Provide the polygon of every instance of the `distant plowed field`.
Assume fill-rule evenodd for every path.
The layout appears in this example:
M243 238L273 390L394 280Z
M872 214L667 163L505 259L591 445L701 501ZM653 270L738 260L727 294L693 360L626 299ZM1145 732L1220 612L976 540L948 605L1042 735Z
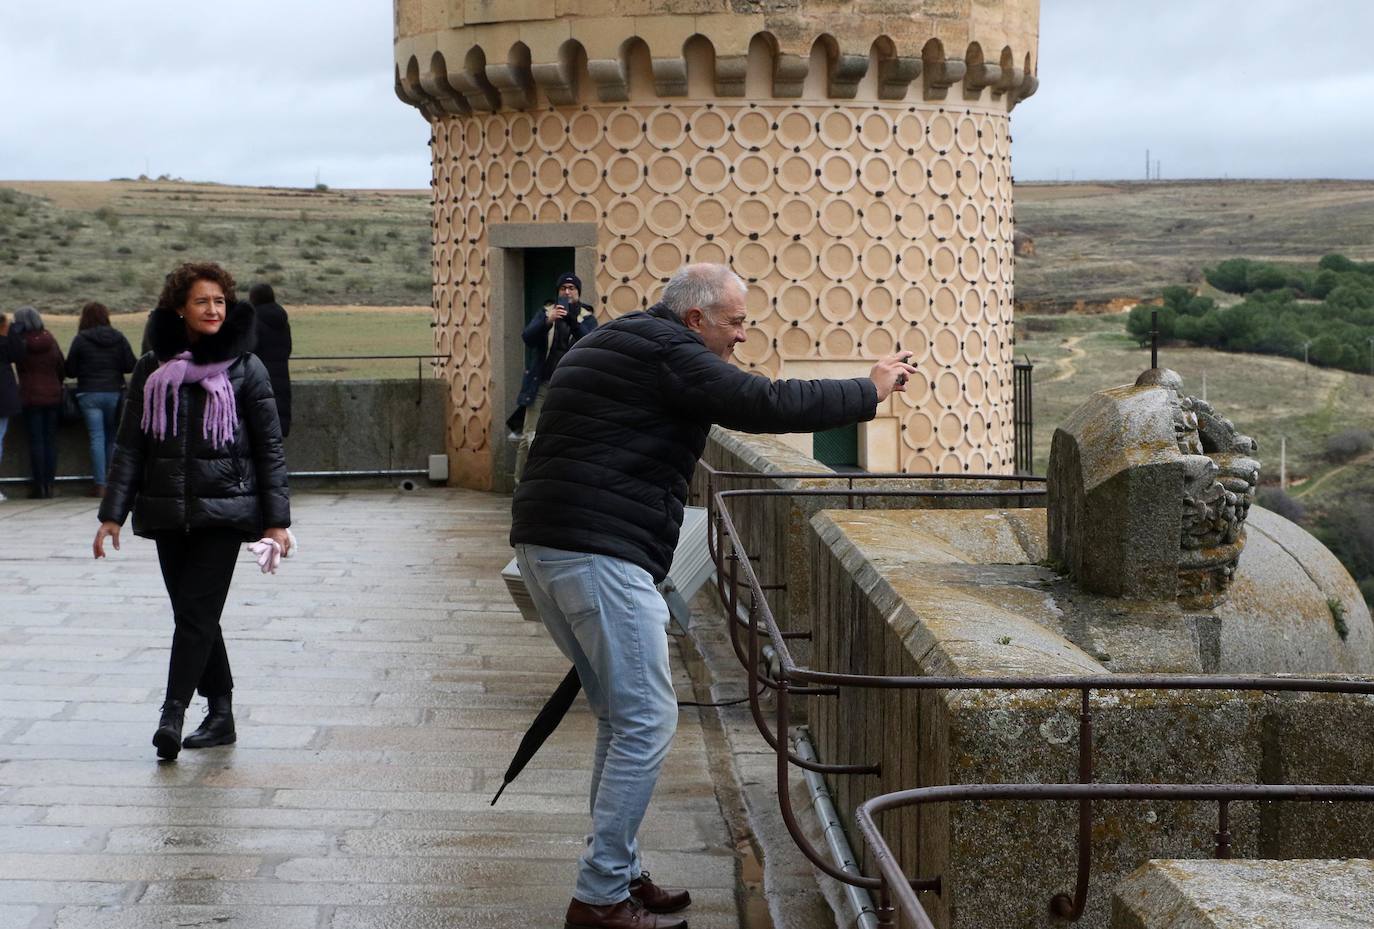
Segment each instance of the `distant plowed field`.
M1374 260L1374 181L1181 181L1144 183L1018 184L1015 190L1017 231L1032 238L1036 255L1016 259L1016 299L1024 308L1054 311L1078 303L1099 304L1125 297L1156 297L1166 285L1201 282L1201 269L1232 257L1313 263L1324 254L1338 251L1354 259Z

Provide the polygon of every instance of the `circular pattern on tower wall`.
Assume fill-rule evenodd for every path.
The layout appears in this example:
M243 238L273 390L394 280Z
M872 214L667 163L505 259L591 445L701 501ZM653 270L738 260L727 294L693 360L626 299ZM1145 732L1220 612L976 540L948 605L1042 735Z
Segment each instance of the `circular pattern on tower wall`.
M750 283L747 340L735 350L738 363L767 374L787 374L785 359L868 358L904 347L921 368L891 406L903 424L903 465L1004 468L1011 460L1011 201L1010 143L1005 112L911 103L743 104L725 100L711 107L696 102L608 105L442 118L432 132L435 209L433 244L436 349L453 356L440 369L456 402L449 425L450 447L465 453L491 455L489 352L492 276L487 274L490 229L504 223L592 223L599 228L593 291L601 321L645 306L685 261L729 262Z

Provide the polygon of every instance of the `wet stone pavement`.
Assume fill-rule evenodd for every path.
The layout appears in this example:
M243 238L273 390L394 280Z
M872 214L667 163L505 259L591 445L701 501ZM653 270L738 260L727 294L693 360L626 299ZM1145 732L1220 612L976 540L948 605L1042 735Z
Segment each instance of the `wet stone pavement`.
M498 574L508 558L508 497L455 490L303 492L293 502L301 552L275 576L261 575L248 552L242 555L223 621L236 680L237 746L182 752L176 763L158 763L150 743L163 691L172 622L152 544L126 531L122 551L99 563L90 557L95 502L75 497L0 504L0 929L214 926L232 929L447 929L561 926L583 840L593 719L582 701L495 809L488 804L520 735L568 667L539 626L521 620ZM662 883L692 887L692 929L738 926L737 857L716 798L707 738L696 710L686 710L641 837L651 871ZM680 699L694 697L682 662L674 660ZM205 704L198 697L188 714L186 732L198 724Z

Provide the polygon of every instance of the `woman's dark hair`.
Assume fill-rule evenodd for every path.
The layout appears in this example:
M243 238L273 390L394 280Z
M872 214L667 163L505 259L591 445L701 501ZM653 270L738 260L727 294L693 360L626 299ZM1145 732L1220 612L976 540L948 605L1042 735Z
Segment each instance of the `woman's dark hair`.
M227 306L231 307L237 302L234 278L218 264L211 262L188 262L180 265L167 275L158 303L158 309L174 311L185 305L191 289L196 282L203 280L212 282L220 286L224 293Z
M78 331L82 331L99 326L106 326L110 325L109 309L101 303L92 301L83 306L80 316Z
M251 287L249 293L249 302L256 307L276 302L274 291L270 284L264 283L258 283Z

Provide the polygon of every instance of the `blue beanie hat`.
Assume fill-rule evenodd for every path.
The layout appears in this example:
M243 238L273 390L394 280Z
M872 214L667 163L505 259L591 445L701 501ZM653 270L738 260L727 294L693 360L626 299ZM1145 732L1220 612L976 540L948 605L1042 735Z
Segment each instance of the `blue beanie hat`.
M567 283L571 283L580 293L582 289L582 285L580 280L577 275L571 272L567 272L559 276L556 287L561 287Z

